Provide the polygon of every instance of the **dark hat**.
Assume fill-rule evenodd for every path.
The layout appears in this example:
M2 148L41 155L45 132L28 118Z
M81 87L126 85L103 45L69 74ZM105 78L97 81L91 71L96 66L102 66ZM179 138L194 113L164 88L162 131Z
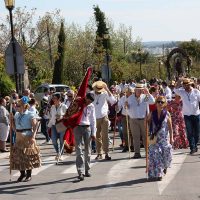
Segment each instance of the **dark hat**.
M95 98L95 96L93 92L90 92L86 94L86 98L92 101L93 102Z

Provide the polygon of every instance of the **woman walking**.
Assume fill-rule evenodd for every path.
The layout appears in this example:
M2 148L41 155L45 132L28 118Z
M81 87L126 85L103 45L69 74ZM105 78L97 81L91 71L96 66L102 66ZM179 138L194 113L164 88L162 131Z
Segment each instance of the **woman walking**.
M17 181L18 182L24 181L27 182L31 180L32 169L40 167L41 164L39 152L40 152L38 147L37 147L35 138L37 130L37 116L32 112L28 111L29 107L28 100L28 98L24 96L17 103L17 111L14 117L14 125L16 132L16 142L13 148L13 150L11 158L11 169L15 170L19 170L21 174Z
M8 152L8 150L6 148L6 143L9 133L9 113L6 109L6 100L4 98L0 98L0 152Z
M172 101L168 102L168 106L167 107L169 112L170 112L172 120L173 134L173 138L174 142L173 145L174 149L177 149L188 148L189 143L188 142L186 135L186 128L184 120L184 117L182 111L183 104L182 103L181 97L176 94L174 99Z
M156 110L155 110L151 113L149 118L150 124L150 137L154 143L150 141L149 151L149 155L148 176L150 181L161 181L164 174L166 174L167 170L167 169L170 165L172 160L172 152L173 134L172 130L171 117L169 113L166 109L167 101L166 103L166 98L163 96L159 96L156 100ZM168 132L170 135L170 141L168 141Z

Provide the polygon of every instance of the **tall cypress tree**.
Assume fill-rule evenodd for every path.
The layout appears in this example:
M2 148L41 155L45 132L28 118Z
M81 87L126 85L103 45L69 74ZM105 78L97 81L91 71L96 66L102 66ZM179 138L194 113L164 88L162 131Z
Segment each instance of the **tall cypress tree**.
M52 81L53 84L61 84L63 81L63 69L64 63L65 47L65 34L64 27L64 23L62 20L60 30L58 37L58 45L57 58L54 64L53 80Z
M101 11L98 5L93 7L94 11L95 18L97 27L96 34L96 43L97 47L100 47L102 44L104 49L111 49L110 41L109 37L108 39L104 38L105 33L106 34L110 34L109 33L106 23L106 20L104 12Z

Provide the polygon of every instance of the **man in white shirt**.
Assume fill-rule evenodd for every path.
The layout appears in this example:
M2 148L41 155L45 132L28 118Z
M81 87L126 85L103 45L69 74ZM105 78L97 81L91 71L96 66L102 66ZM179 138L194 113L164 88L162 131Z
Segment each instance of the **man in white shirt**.
M162 86L164 90L164 96L166 97L167 101L171 101L172 97L172 92L170 88L168 87L167 82L163 81L162 84Z
M193 154L198 151L197 144L199 139L200 129L200 111L199 107L200 97L200 91L197 89L192 88L191 84L193 83L190 79L186 78L182 79L184 80L179 79L177 83L176 87L174 90L175 93L181 97L183 104L183 113L186 127L187 137L189 142L190 150L190 154ZM184 87L181 87L181 83L182 81L182 86Z
M97 151L97 155L96 160L102 159L102 147L105 154L105 159L107 160L111 160L111 157L108 155L109 151L108 129L109 128L108 109L108 100L111 105L112 105L116 103L117 101L108 88L105 82L101 81L96 81L98 82L94 82L92 86L94 90L95 94L95 99L93 103L95 107L96 118L97 122L96 142Z
M121 118L122 124L122 130L123 136L125 143L125 145L122 151L123 152L127 152L129 149L129 144L130 146L131 151L134 151L133 143L132 134L129 134L129 142L128 139L128 133L129 125L127 128L127 126L129 122L129 115L128 110L125 106L125 102L126 102L128 97L133 94L134 91L133 88L129 87L124 89L124 94L119 100L117 106L118 111L121 111L122 120ZM128 119L128 123L127 121Z
M135 93L128 97L126 104L128 107L130 119L130 124L131 132L133 136L133 141L135 153L136 154L132 157L136 159L139 158L141 158L140 149L140 136L142 136L143 142L146 148L145 142L146 144L145 125L145 119L149 110L149 104L153 104L155 101L154 97L150 94L148 89L143 87L145 86L142 84L136 84Z
M85 98L85 106L83 110L83 112L80 123L78 126L73 129L74 133L75 140L76 158L76 165L78 174L78 178L80 181L84 180L84 176L86 177L90 177L91 175L89 171L90 169L90 160L91 154L90 139L95 140L96 130L96 123L95 108L93 104L92 103L94 100L94 93L89 93L88 92ZM83 156L82 145L82 141L84 141L84 154Z

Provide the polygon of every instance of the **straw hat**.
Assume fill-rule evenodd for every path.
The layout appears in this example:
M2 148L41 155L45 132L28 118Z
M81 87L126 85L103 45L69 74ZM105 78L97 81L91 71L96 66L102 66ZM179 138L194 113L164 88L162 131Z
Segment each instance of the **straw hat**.
M102 81L97 81L93 83L92 87L95 91L100 93L106 90L104 88L106 84L106 83Z
M145 88L144 84L140 83L137 83L135 89L144 89Z
M129 92L134 93L134 88L132 87L125 87L123 90L124 94L125 93Z
M193 84L192 80L188 78L184 78L183 81L183 85L189 85Z

